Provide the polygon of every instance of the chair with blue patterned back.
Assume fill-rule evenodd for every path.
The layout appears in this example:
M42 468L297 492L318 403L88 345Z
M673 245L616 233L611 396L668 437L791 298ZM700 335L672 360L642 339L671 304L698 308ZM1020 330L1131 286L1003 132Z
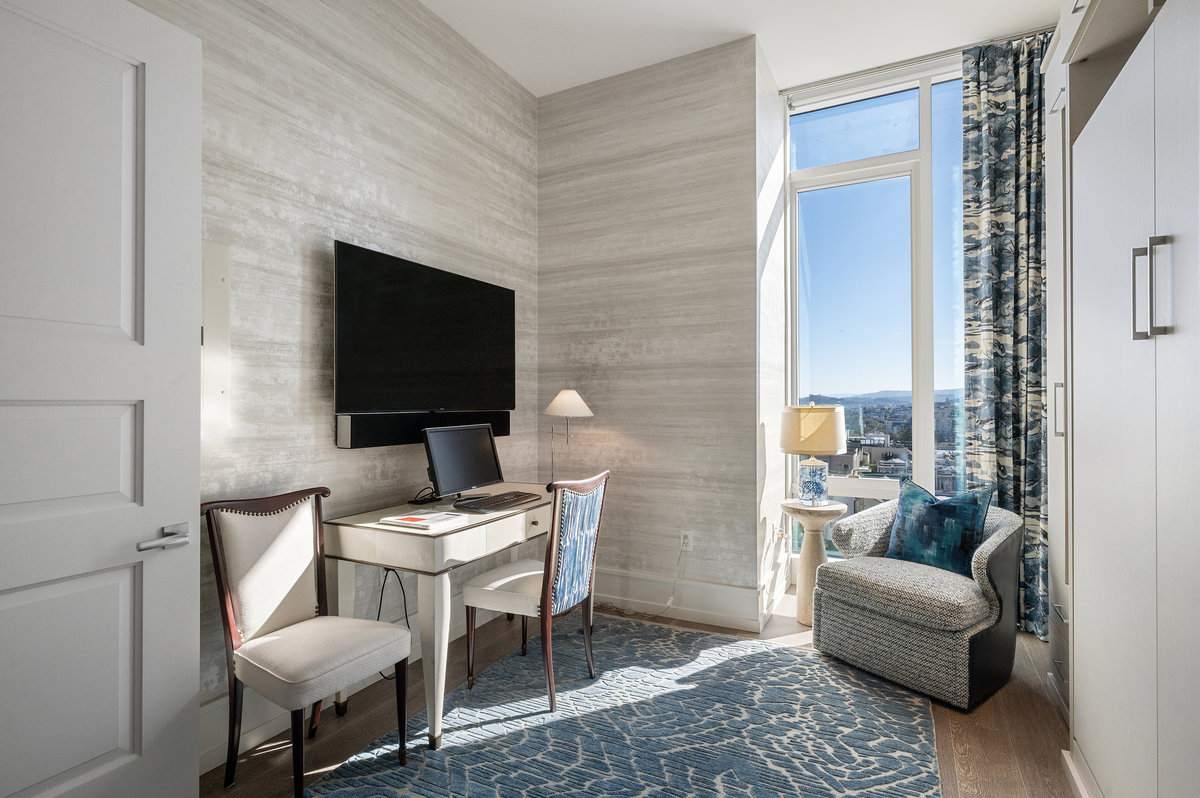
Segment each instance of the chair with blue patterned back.
M522 616L522 655L526 652L528 617L539 617L551 713L556 710L551 640L551 626L554 617L568 612L578 606L582 607L585 650L590 678L596 677L591 645L592 601L596 547L609 471L588 479L551 482L546 488L554 493L553 520L544 560L523 559L504 564L477 576L466 584L463 592L467 618L468 689L474 685L474 647L476 610L480 608Z

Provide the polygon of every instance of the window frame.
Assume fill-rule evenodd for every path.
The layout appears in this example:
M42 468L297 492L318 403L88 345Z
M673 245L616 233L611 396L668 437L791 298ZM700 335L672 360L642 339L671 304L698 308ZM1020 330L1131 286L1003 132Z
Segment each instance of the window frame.
M801 192L895 177L910 178L910 225L912 380L913 480L932 492L935 487L935 452L933 216L932 85L962 78L962 54L954 53L892 68L851 76L787 93L789 174L787 180L789 215L789 267L787 271L787 378L789 397L798 397L800 377L798 343L799 324L798 225L798 198ZM883 95L918 88L919 149L792 171L791 164L790 116ZM899 480L828 476L829 496L886 500L899 496ZM797 458L788 458L789 485L796 479Z

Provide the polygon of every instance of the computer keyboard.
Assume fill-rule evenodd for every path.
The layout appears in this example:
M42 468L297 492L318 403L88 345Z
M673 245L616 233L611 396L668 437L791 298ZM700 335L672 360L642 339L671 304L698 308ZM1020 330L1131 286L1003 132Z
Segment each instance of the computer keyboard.
M532 493L516 491L511 491L473 499L458 500L453 504L457 509L462 509L489 512L502 510L539 499L539 495Z

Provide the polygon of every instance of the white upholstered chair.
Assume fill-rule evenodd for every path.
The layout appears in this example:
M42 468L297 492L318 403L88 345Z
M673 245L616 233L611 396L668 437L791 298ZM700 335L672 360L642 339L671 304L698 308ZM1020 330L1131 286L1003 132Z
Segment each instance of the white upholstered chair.
M544 559L524 559L504 564L472 579L464 586L464 602L466 606L468 649L468 689L474 685L475 618L477 607L522 616L522 655L526 650L528 617L539 617L550 710L556 711L551 639L552 619L582 605L585 652L590 678L596 677L591 644L592 604L596 543L600 526L605 489L610 472L606 471L590 479L553 482L546 488L554 492L553 518Z
M294 795L302 798L304 791L304 709L312 707L308 736L315 736L323 699L391 666L395 671L400 764L407 763L404 736L406 721L407 661L410 650L410 631L389 623L328 615L325 583L321 497L330 495L328 488L318 487L265 498L207 502L200 507L207 520L224 631L229 685L229 735L224 785L233 784L239 748L243 685L247 685L272 702L291 711Z

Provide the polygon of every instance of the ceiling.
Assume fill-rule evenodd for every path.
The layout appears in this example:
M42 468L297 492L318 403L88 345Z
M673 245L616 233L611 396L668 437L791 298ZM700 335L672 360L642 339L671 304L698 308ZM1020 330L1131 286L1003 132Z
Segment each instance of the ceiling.
M439 0L421 1L502 69L539 97L756 33L779 88L788 88L963 46L1056 23L1059 0L735 0Z

